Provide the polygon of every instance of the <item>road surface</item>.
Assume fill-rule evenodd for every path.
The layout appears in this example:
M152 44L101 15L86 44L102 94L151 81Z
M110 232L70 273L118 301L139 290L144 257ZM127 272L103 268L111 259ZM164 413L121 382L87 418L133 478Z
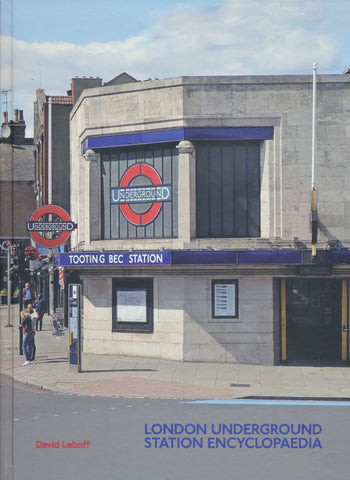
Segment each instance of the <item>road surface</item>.
M142 479L161 480L264 479L275 480L349 478L348 450L350 425L349 403L320 404L313 402L294 404L263 402L221 402L198 403L170 399L98 397L65 395L40 390L14 383L6 377L1 377L2 420L2 462L12 463L15 480L36 480L42 478L46 480L60 480L67 477L76 480L137 480ZM14 449L12 458L9 446L12 430Z

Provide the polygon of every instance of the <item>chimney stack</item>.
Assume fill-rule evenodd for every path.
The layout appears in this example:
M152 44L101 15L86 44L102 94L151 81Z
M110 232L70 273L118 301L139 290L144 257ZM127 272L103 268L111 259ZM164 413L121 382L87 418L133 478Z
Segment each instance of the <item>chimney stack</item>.
M25 143L25 131L26 127L25 122L23 118L23 110L15 109L14 112L14 121L8 121L8 112L3 112L3 122L2 126L7 125L10 129L11 133L5 138L2 138L2 142L10 143L19 145Z

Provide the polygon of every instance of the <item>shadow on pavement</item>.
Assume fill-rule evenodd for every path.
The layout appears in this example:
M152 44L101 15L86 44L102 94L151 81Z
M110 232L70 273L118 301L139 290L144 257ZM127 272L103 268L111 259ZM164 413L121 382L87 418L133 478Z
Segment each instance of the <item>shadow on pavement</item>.
M151 369L107 369L103 370L99 369L93 370L84 370L84 369L80 372L85 373L90 373L109 372L156 372L159 370Z

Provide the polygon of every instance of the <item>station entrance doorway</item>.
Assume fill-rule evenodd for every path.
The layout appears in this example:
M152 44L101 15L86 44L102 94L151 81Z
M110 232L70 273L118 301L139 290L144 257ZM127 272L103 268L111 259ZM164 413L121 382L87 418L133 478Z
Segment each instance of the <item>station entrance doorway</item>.
M282 360L290 364L333 364L347 361L348 357L347 347L348 343L347 280L338 279L308 278L289 278L281 281L281 320Z

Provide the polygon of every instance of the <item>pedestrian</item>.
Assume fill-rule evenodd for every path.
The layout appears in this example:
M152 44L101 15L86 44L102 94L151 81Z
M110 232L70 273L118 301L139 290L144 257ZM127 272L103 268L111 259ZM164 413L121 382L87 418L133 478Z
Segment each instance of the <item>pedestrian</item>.
M41 332L42 328L43 318L46 308L45 301L41 294L39 294L35 302L34 303L34 307L38 314L36 329L38 332L38 328L39 326Z
M39 315L35 308L30 304L28 306L28 310L30 310L32 323L33 331L32 345L31 356L30 360L33 361L35 360L36 351L35 336L35 332L37 329L37 324Z
M18 328L22 328L24 333L23 340L23 350L25 357L25 361L22 366L25 366L31 364L31 360L33 352L34 335L33 326L32 328L31 309L32 305L28 303L28 306L22 310L21 315L21 322Z
M23 291L23 303L24 307L27 307L30 302L31 304L32 298L32 291L29 283L26 283L24 288Z
M38 326L39 314L36 308L34 307L33 306L33 310L31 314L33 329L34 333L36 331L38 331Z

